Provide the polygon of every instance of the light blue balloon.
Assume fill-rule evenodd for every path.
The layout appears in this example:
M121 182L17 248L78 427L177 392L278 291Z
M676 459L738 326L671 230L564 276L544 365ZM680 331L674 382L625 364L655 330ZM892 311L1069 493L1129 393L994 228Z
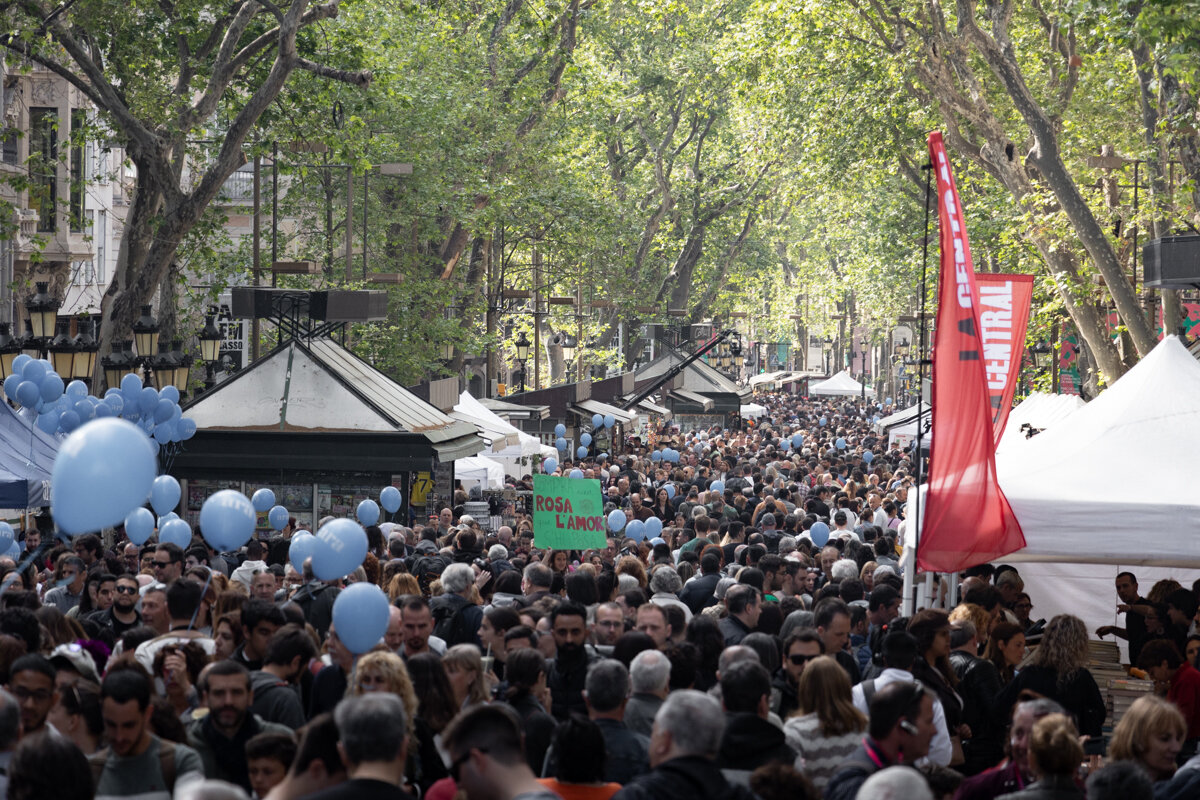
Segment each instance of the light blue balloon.
M39 383L40 393L43 401L47 403L52 403L58 400L62 396L65 389L65 385L62 378L56 373L50 372L45 375Z
M140 412L144 415L153 415L158 405L160 399L156 390L151 387L144 387L139 394L139 402L138 404Z
M177 513L172 511L159 516L157 522L159 529L168 522L175 519L180 519Z
M388 486L383 488L380 494L380 505L389 513L395 513L400 509L402 502L402 497L398 488L393 486Z
M657 517L649 517L644 523L644 531L645 535L652 538L661 534L663 527L662 521Z
M293 535L290 541L288 557L290 562L299 573L303 576L303 563L315 554L317 541L314 535L306 531L301 531Z
M367 652L380 642L387 630L390 613L390 605L387 597L378 586L365 582L357 582L343 590L334 601L332 613L333 625L342 644L352 653L356 655Z
M669 499L674 499L676 492L675 485L668 483L663 486L667 494Z
M176 544L182 549L186 549L190 546L193 536L192 528L185 520L177 518L171 520L160 526L159 531L159 542ZM216 550L221 549L213 545Z
M252 505L255 511L261 513L268 512L272 507L276 505L276 498L274 492L268 488L260 488L252 494L251 501Z
M791 444L795 447L800 448L803 442L803 435L800 433L794 433L791 439Z
M156 472L155 454L146 436L134 426L122 420L109 418L94 421L71 434L60 446L52 469L52 513L57 526L69 535L92 532L121 523L130 512L144 503L149 496Z
M167 422L155 426L152 434L155 441L160 444L166 444L173 440L175 433L175 429L173 425Z
M823 416L819 418L819 424L823 427L827 425L827 418Z
M556 449L560 452L565 452L567 449L568 443L566 439L562 437L558 437L556 440Z
M159 398L153 412L155 423L161 423L166 422L172 418L173 410L178 407L170 400L163 398Z
M71 381L66 387L65 392L68 397L75 401L82 400L88 396L88 388L84 382L76 379Z
M105 394L104 402L112 411L116 415L121 415L125 407L125 403L123 395L119 392Z
M39 414L36 423L39 429L48 434L54 434L59 428L61 413L55 410Z
M711 483L709 487L709 491L724 492L725 486L724 482L720 480L716 480Z
M197 430L197 425L194 420L185 418L179 421L178 426L181 440L185 441L191 439L195 434Z
M75 402L72 408L79 417L81 422L85 422L95 417L95 409L86 399L82 399Z
M133 373L129 373L121 378L120 388L128 400L130 395L135 395L140 393L142 388L142 382L140 377Z
M655 450L650 453L650 458L652 462L658 462L662 460L662 454L660 450Z
M380 507L376 502L370 499L365 499L358 504L356 511L356 517L363 526L370 526L377 525L380 519L381 514Z
M592 424L594 429L597 429L603 426L604 419L602 415L598 414L594 414L592 418Z
M166 399L176 404L180 401L180 391L173 385L167 385L160 390L160 398Z
M886 397L885 400L885 405L891 405L893 401L893 397Z
M862 459L865 463L870 464L874 460L874 456L873 451L867 450L862 453Z
M79 416L74 410L68 410L61 413L59 417L59 427L62 432L69 434L75 431L81 423Z
M16 398L18 403L25 407L32 407L41 400L40 388L39 384L33 381L27 379L21 381L18 385L16 391Z
M615 424L615 418L613 414L608 414L603 417L603 423L605 428L612 428Z
M581 469L576 468L571 470L568 477L572 479L581 479L585 476Z
M608 460L608 452L603 452L596 456L596 461L601 462Z
M625 513L619 509L615 509L609 513L607 520L609 529L615 532L619 532L625 527L627 519Z
M274 505L268 512L268 521L274 530L281 531L287 526L290 520L290 515L287 509L280 505Z
M0 550L6 550L10 548L14 542L15 538L13 529L9 523L0 520Z
M108 404L102 402L99 404L94 406L94 416L97 418L104 418L117 416Z
M154 532L155 524L154 515L145 507L133 510L124 520L124 525L127 536L132 543L139 546L145 543Z
M21 375L15 373L5 378L3 384L4 393L7 399L16 402L16 393L18 388L22 381Z
M826 523L818 521L812 525L809 531L810 538L812 539L814 545L818 547L823 547L828 542L830 534L830 529Z
M6 556L15 562L19 562L21 557L22 551L20 543L14 542L10 547L6 554Z
M791 449L792 444L790 439L784 439L780 441L780 445L784 451Z
M835 445L837 449L841 450L845 449L847 445L846 440L842 437L838 437L835 441Z
M40 360L29 360L20 373L25 381L29 381L37 385L44 378L48 371L46 363Z
M247 542L253 534L256 524L256 513L249 499L239 492L232 490L223 490L215 493L206 500L201 509L199 520L201 535L217 552L226 552L235 550Z
M586 432L580 435L580 444L585 447L591 445L592 441L592 435Z
M321 580L333 580L341 578L353 571L361 565L367 554L368 542L365 530L357 523L349 519L341 518L330 521L318 531L316 549L313 558L313 568L315 576Z
M566 429L565 424L560 423L555 426L554 430L555 436L561 438L565 437Z
M577 449L576 454L578 459L582 460L586 458L588 454L588 448L584 446L581 446Z
M543 460L543 471L547 474L552 474L558 469L558 463L556 459L552 457Z
M645 522L637 519L633 519L628 522L625 529L625 536L639 542L645 537Z
M179 483L172 475L159 475L153 482L151 493L151 505L155 513L161 517L172 512L178 507L181 497L181 489Z
M21 353L14 358L12 366L13 374L19 376L23 374L24 366L28 363L33 360L28 354Z

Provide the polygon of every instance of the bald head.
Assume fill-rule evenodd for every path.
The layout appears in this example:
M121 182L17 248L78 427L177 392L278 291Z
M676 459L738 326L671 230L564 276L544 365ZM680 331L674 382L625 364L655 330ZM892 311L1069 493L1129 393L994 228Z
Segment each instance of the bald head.
M400 608L392 604L389 608L389 619L388 626L385 633L385 643L390 651L395 652L400 648L403 642L402 612Z

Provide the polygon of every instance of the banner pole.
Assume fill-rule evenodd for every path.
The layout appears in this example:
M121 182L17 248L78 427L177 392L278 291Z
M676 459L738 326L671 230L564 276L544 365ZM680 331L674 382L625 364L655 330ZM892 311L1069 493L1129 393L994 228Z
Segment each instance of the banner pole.
M923 381L927 362L926 351L926 328L928 254L931 187L934 164L930 161L922 166L926 176L920 291L918 366L917 407L916 423L917 427L914 456L914 467L913 514L906 514L906 529L912 529L912 546L904 550L911 550L911 557L903 574L904 585L902 602L905 614L912 615L917 607L915 575L920 535L919 525L921 497L920 487L924 478L923 459Z

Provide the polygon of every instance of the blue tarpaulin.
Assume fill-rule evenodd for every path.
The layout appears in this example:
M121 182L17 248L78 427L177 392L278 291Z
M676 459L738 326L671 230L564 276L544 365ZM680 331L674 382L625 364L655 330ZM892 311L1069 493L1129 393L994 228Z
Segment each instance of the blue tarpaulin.
M45 433L20 417L17 411L4 402L0 402L0 508L16 509L37 507L49 505L51 472L59 443L56 437Z

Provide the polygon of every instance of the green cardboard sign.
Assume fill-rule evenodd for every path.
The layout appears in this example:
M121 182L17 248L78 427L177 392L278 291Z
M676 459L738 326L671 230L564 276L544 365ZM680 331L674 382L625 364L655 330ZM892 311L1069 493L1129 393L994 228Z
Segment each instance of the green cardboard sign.
M606 522L603 511L603 499L599 479L576 479L545 475L535 475L533 493L534 545L539 548L568 550L605 547L607 543Z

